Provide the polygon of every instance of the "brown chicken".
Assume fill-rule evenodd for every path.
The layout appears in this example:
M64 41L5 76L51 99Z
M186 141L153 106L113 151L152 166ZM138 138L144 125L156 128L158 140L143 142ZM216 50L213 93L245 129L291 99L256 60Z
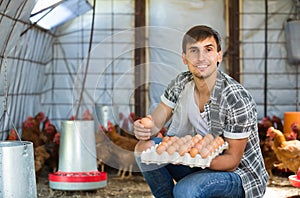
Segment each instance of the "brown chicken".
M300 140L300 125L296 122L294 122L291 126L291 128L293 132L294 133L297 140Z
M41 132L40 128L40 124L39 120L30 116L23 122L22 127L22 132L21 139L25 141L29 141L33 143L33 147L37 147L42 145L45 143L46 139L42 133Z
M132 142L129 137L124 137L118 134L115 134L117 129L110 121L108 124L108 131L102 126L99 127L95 135L96 142L96 146L97 160L99 165L101 165L101 171L104 172L104 164L114 168L118 169L117 175L120 176L120 179L131 177L132 175L133 168L137 168L137 166L134 155L134 151L130 151L135 148L126 144L122 144L122 141L128 142L130 145L130 141L135 147L136 141ZM126 172L128 174L126 177Z
M7 137L7 140L19 140L19 136L17 132L14 128L12 128Z
M118 126L113 125L111 122L108 122L108 124L107 133L106 133L109 138L113 143L119 147L129 151L134 151L135 147L135 146L138 142L138 140L136 139L123 136L122 137L119 133L118 135Z
M40 171L43 167L45 163L45 162L50 156L46 150L44 145L40 145L42 146L35 147L34 150L34 157L35 169L36 175L38 175Z
M272 149L274 152L277 158L281 163L274 165L277 167L281 169L288 169L293 172L297 174L297 171L300 166L300 141L296 140L286 141L285 137L282 132L278 130L273 127L270 127L267 132L267 134L273 141Z
M47 140L45 144L45 147L50 156L49 157L46 161L45 164L47 164L50 168L52 172L55 172L58 168L59 149L60 135L55 126L56 125L51 124L49 119L45 125L45 127L43 130L44 135L47 137Z

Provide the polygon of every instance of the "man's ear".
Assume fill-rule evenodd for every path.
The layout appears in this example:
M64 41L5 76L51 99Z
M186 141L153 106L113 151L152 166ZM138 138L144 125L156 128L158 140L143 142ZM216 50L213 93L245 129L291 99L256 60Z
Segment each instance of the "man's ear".
M182 54L182 59L184 64L187 65L188 63L188 59L187 61L186 55L183 51Z
M223 55L222 51L218 51L220 52L217 52L217 59L219 63L222 62Z

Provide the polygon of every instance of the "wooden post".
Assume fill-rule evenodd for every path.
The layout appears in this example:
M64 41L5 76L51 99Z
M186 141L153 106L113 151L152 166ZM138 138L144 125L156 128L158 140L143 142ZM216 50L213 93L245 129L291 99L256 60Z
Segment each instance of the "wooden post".
M229 0L228 10L229 22L229 36L228 57L228 70L229 75L239 82L240 82L240 36L239 32L240 26L239 13L239 9L240 3L239 5L239 0Z
M135 75L134 73L135 81L134 104L134 110L137 116L145 116L146 114L146 98L147 96L145 80L146 78L146 52L145 48L146 40L146 34L145 29L146 21L146 17L145 15L146 11L145 6L146 8L146 0L135 0L135 52L134 57Z

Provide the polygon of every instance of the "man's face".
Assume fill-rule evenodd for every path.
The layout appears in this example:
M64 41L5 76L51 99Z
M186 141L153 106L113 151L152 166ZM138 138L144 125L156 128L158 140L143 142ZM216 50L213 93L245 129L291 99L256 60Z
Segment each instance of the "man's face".
M186 49L186 54L182 53L183 62L187 65L189 70L195 77L202 78L207 78L213 74L217 69L217 63L222 61L222 53L221 51L217 52L217 45L213 37L209 37L202 41L198 41L194 43L187 44Z

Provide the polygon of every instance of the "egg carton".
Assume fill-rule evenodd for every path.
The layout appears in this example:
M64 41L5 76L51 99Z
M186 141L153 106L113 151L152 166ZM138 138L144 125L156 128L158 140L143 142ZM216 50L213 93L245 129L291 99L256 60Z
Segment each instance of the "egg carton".
M182 156L180 156L178 152L176 152L171 155L169 155L165 150L162 154L158 154L156 151L158 144L155 145L145 151L142 152L141 157L141 162L147 164L158 164L158 165L171 163L174 164L179 164L186 165L192 167L200 167L204 169L205 168L210 166L210 163L212 159L213 159L220 154L226 149L228 149L228 143L224 141L224 144L216 149L211 155L206 158L202 158L200 154L198 154L193 158L191 157L189 153L186 153Z

